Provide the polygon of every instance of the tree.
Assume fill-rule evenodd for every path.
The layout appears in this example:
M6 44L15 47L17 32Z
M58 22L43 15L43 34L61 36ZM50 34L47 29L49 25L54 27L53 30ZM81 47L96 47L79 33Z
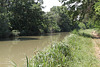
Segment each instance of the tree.
M57 15L52 12L48 12L46 15L46 19L47 17L45 24L46 24L46 28L45 28L47 32L56 32L60 31L60 27L58 26L56 21L58 16L59 15Z
M100 0L97 0L99 1L95 3L94 7L96 15L95 24L96 27L100 29Z
M10 32L7 20L5 16L0 14L0 38L9 37L10 33Z
M41 4L37 2L34 2L34 0L15 0L17 1L13 1L12 6L11 5L9 12L10 10L10 19L11 29L14 30L19 30L21 33L21 35L32 35L40 33L40 29L42 26L43 20L43 16L44 12L42 10Z
M10 33L8 22L7 13L4 0L3 0L1 1L0 2L0 40L2 38L9 37Z
M63 5L67 5L68 9L69 9L69 13L68 13L72 19L72 22L78 21L84 23L87 29L88 26L86 25L92 26L88 24L89 20L89 19L93 19L95 14L94 7L95 2L98 2L98 0L70 0L68 1L62 0L59 1L63 3ZM89 23L92 24L96 21Z
M71 27L72 24L70 20L68 15L68 11L66 6L55 6L51 8L51 11L55 13L57 16L58 14L57 19L56 21L62 32L63 31L70 31L72 26Z
M100 15L100 0L97 2L96 2L94 6L96 14L99 15Z
M46 29L50 29L54 32L61 31L70 31L71 29L71 25L72 25L70 21L69 17L67 13L68 13L67 10L68 9L64 6L54 6L49 10L51 11L46 14L48 22L47 20L47 24L46 22L48 28Z
M95 12L93 10L93 6L95 3L96 2L99 0L70 0L66 2L65 0L59 0L64 4L62 5L67 5L69 10L73 12L73 13L76 12L77 12L76 16L80 15L81 18L79 19L83 19L84 18L86 14L91 15L89 16L94 15L91 13Z

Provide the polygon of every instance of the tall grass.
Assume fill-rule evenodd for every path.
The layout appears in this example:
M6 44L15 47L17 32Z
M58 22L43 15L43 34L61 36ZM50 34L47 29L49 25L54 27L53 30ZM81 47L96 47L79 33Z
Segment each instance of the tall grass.
M100 28L95 28L95 29L99 36L100 36Z
M72 36L68 38L68 42L71 46L71 50L72 48L71 53L71 54L73 58L73 60L70 66L71 67L100 67L98 65L99 63L97 59L95 57L94 50L95 52L94 47L94 46L91 40L91 38L84 37L77 35L72 35Z
M63 42L59 43L56 43L50 47L47 51L43 52L40 52L35 55L33 59L31 59L29 63L29 67L65 67L69 65L69 61L72 60L69 46L65 43Z
M51 47L46 50L42 52L38 52L36 55L35 54L33 58L29 60L29 67L99 67L98 63L99 65L99 63L97 59L95 58L94 54L94 50L93 46L94 46L92 43L91 38L83 37L78 35L72 34L68 37L65 37L65 40L62 42L53 44Z

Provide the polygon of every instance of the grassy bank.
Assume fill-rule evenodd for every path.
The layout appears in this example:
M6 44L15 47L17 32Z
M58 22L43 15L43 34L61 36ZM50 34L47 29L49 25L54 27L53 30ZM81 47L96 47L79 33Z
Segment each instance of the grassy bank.
M72 37L68 38L70 40L68 42L71 46L72 51L70 52L72 52L73 60L72 65L71 63L70 67L99 67L98 64L99 64L94 55L96 55L94 53L95 49L94 51L94 46L91 40L91 38L89 38L82 36L76 35L72 35Z
M95 58L94 53L94 48L93 48L94 46L92 42L90 37L86 37L74 34L72 34L68 37L65 37L64 41L62 42L53 44L51 47L46 50L42 52L38 52L33 58L29 60L28 65L30 67L99 67L98 65L99 63L97 59ZM80 32L82 32L81 30Z

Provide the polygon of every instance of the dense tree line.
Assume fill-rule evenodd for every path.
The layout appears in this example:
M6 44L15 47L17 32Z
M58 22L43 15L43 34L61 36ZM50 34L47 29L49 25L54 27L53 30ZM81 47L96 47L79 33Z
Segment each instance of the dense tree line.
M46 12L42 11L43 6L42 5L43 1L41 0L10 0L0 0L0 38L8 37L12 35L12 32L20 31L20 35L37 35L42 33L55 32L66 31L70 31L76 28L83 28L81 29L97 27L100 28L100 0L68 0L70 1L60 0L60 1L64 5L60 6L55 6L50 9L50 12L44 13Z
M39 0L36 2L33 0L1 0L0 3L0 26L2 30L0 30L0 35L3 36L2 34L5 33L6 30L12 31L14 30L18 30L20 33L20 35L34 35L40 33L40 29L42 28L43 20L43 16L44 12L42 10L41 2ZM10 32L9 32L10 34L12 33ZM7 34L6 34L6 35L10 36Z
M95 12L96 16L95 21L96 19L95 26L98 27L100 30L100 0L94 4L96 5L94 6L95 10L96 14Z
M48 11L46 15L47 20L46 23L48 28L45 29L48 29L49 33L51 30L52 32L65 31L70 31L71 30L71 26L72 24L69 17L67 13L68 11L67 12L67 7L63 6L55 6L51 8L49 13Z
M3 29L0 31L1 36L4 36L1 34L5 33L7 36L8 34L8 36L12 34L11 31L14 32L16 32L16 30L20 32L20 35L36 35L42 33L53 32L66 31L70 31L70 27L71 25L69 17L67 15L67 8L63 6L59 7L52 7L50 12L46 13L42 11L41 1L37 1L37 2L33 0L2 0L0 3L1 6L0 7L1 11L0 14L4 15L3 16L3 20L1 16L0 19L1 21L2 19L0 26L1 24L1 28L0 29ZM7 34L6 33L5 31L7 30L8 31ZM2 26L3 24L3 28ZM9 31L9 35L8 33Z
M100 12L99 8L100 4L100 0L68 0L70 1L63 0L59 0L63 5L67 5L68 9L69 9L69 13L68 13L70 17L71 19L72 17L72 22L76 22L74 23L78 22L79 24L80 29L81 27L86 28L100 27L100 22L98 21L100 21L99 17L100 17L99 13L100 15L99 10Z
M8 22L7 10L5 6L4 0L0 0L0 38L7 37L11 34L10 33Z
M12 8L11 6L9 12L10 10L10 18L11 30L17 30L21 32L21 35L33 35L41 32L39 31L41 30L38 30L42 28L43 20L43 16L44 12L42 10L41 4L36 2L33 1L35 0L29 1L31 0L23 1L25 0L20 0L18 1L17 2L15 6L13 3Z

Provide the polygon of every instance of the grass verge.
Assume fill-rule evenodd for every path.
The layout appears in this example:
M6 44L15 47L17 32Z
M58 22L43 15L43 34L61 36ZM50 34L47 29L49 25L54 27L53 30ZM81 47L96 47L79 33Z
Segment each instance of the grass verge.
M94 47L93 42L92 44L91 38L87 37L79 36L81 35L72 34L68 37L65 37L64 41L62 42L53 44L51 47L46 50L42 52L39 52L35 55L34 56L32 59L30 59L28 63L29 67L99 67L98 63L99 65L99 63L97 59L95 58L94 51L95 51L93 47Z
M94 47L94 46L91 40L92 39L87 37L76 35L72 35L69 39L68 37L68 42L71 46L72 51L71 49L71 55L73 56L73 60L72 65L69 66L72 67L100 67L98 66L99 64L99 63L97 59L96 60L95 56L94 52L95 54L94 50L95 52Z

